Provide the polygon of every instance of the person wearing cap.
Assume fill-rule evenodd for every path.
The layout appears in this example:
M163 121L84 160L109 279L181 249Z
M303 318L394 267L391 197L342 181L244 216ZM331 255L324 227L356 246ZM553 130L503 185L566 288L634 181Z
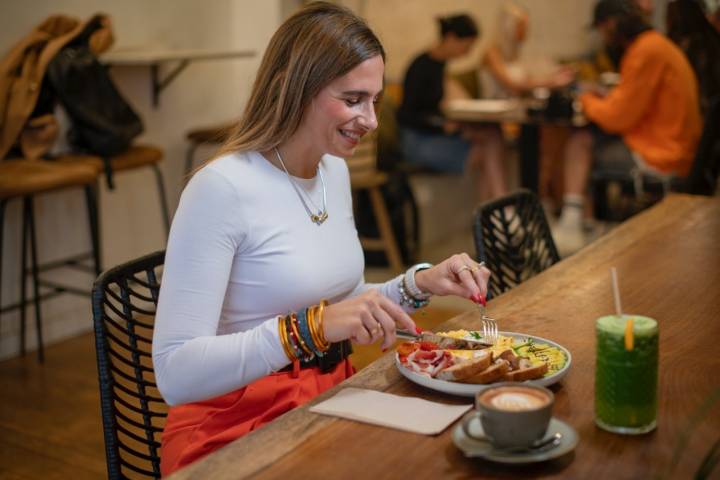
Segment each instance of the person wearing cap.
M438 18L440 38L431 48L417 56L410 64L405 74L403 84L403 99L396 116L400 129L400 142L402 153L406 161L435 171L449 173L461 173L475 169L479 170L477 189L479 193L492 197L504 195L507 191L504 168L504 143L500 129L492 125L477 127L462 126L445 118L442 108L450 100L470 97L461 84L446 74L446 65L448 61L460 58L468 54L479 35L479 29L475 21L468 14L458 14Z
M561 216L554 234L560 249L568 253L581 247L585 241L582 226L584 196L591 167L625 174L635 170L687 176L702 129L699 105L697 80L685 55L672 41L651 28L633 1L601 0L594 8L593 25L600 33L606 44L622 48L619 84L604 96L594 92L585 92L578 97L584 113L594 127L575 131L569 139L565 157L565 194Z

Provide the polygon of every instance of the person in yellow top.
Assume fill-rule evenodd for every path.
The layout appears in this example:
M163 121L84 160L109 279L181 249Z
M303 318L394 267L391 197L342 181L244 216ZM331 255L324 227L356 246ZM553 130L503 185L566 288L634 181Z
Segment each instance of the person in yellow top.
M564 203L560 219L554 233L560 249L569 252L581 247L584 243L582 224L584 194L591 168L624 172L637 168L667 174L686 176L689 172L702 127L697 82L693 70L682 51L670 40L650 27L635 3L629 0L600 0L594 10L593 26L599 30L608 45L622 47L619 84L605 95L594 92L584 92L579 98L584 114L594 124L591 128L576 131L568 141L565 158L565 188Z

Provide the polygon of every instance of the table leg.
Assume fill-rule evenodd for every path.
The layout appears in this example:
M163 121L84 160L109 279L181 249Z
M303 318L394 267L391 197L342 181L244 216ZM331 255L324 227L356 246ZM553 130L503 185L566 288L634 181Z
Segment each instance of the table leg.
M522 187L538 193L539 162L540 150L539 144L540 138L540 130L537 125L526 124L522 125L519 140L519 158L520 162L519 175L519 180Z

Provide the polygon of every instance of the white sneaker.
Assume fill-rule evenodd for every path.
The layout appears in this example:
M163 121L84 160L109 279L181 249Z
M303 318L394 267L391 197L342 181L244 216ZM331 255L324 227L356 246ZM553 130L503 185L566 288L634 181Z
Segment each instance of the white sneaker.
M587 242L582 226L583 225L569 225L564 222L558 222L552 232L553 238L556 244L556 246L561 257L566 257L572 255L585 246Z

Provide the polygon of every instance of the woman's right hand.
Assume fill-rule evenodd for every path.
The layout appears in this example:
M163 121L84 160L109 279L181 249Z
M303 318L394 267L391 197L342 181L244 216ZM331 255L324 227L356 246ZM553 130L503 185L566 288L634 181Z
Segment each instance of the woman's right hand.
M358 344L371 344L384 337L381 347L384 351L392 346L396 339L395 330L399 328L412 332L416 331L415 323L403 309L375 289L371 289L362 294L325 307L323 318L323 328L326 340L330 342L337 342L349 339Z

